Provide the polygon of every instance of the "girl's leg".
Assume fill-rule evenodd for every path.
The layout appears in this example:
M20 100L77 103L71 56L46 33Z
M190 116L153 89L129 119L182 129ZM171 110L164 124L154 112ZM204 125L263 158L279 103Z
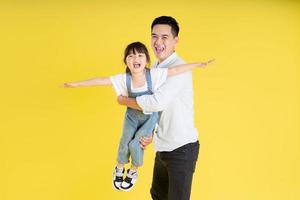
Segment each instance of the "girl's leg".
M117 168L122 169L124 168L124 164L118 163L117 162L117 166L116 164Z
M118 152L117 165L114 170L113 175L113 187L118 190L120 190L121 185L123 181L125 169L124 168L124 164L128 163L129 159L129 143L132 139L137 128L138 122L132 119L128 113L126 112L125 118L124 120L123 133L120 142Z
M143 159L144 151L140 146L140 138L144 136L148 136L152 134L152 132L154 129L158 119L158 113L153 113L136 132L133 140L129 143L129 147L130 155L132 159L132 165L135 166L141 166L143 163Z
M132 140L137 129L138 123L139 122L135 120L126 112L125 118L124 120L123 131L119 146L118 151L118 156L117 161L119 164L123 164L123 165L129 162L129 155L130 157L129 146L131 140Z
M135 134L134 139L129 143L129 147L130 155L132 159L132 163L131 168L127 170L126 178L125 178L120 187L121 190L125 191L129 191L132 189L136 182L138 177L138 173L137 172L138 166L141 166L143 162L143 150L140 146L140 145L139 141L142 136L145 136L151 134L154 128L157 121L158 116L157 113L153 113L149 118L145 118L140 120L141 126Z
M137 171L138 170L138 166L136 166L132 164L130 168L130 170Z

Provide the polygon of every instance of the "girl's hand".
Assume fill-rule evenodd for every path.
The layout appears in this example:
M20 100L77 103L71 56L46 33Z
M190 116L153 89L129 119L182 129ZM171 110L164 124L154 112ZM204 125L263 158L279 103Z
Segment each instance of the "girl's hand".
M209 64L215 61L215 59L212 59L207 62Z
M64 83L63 86L65 88L74 88L78 86L76 83Z

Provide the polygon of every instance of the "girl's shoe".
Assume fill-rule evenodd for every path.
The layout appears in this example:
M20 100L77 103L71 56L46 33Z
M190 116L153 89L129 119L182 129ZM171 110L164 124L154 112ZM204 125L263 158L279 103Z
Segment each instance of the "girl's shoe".
M138 175L137 171L133 170L129 170L128 168L127 173L127 174L125 178L120 187L120 190L125 191L130 191L132 189L136 182L138 177Z
M124 168L120 169L116 167L115 168L113 174L113 187L118 190L120 190L120 187L123 181L123 177L125 170Z

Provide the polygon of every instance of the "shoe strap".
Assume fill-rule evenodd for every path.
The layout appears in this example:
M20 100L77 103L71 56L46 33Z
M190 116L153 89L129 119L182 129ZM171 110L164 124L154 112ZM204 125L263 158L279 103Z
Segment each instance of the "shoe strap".
M120 169L116 167L115 170L115 175L118 176L123 176L124 172L124 168L122 169Z
M137 171L133 171L132 170L128 171L128 172L126 176L127 177L132 179L133 178L137 177Z

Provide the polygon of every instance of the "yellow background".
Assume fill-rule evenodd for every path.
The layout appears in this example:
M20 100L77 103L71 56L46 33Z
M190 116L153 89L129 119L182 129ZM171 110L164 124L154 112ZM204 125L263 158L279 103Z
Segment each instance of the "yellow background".
M162 15L172 15L179 21L181 29L177 53L188 62L216 58L218 62L206 69L198 69L194 71L195 104L195 120L201 141L201 150L194 179L191 200L300 200L300 82L300 4L296 1L258 1L188 1L160 0L144 1L19 1L1 1L0 3L0 86L1 90L0 109L0 200L97 200L101 199L144 200L150 199L149 189L151 183L154 153L152 146L146 150L145 165L140 169L138 183L134 189L128 193L112 190L111 180L125 109L116 103L116 97L111 87L96 87L72 89L65 89L58 86L64 82L88 79L98 76L108 76L126 70L122 61L123 51L127 44L134 41L144 42L150 48L150 24L155 17ZM151 50L152 61L154 57Z

